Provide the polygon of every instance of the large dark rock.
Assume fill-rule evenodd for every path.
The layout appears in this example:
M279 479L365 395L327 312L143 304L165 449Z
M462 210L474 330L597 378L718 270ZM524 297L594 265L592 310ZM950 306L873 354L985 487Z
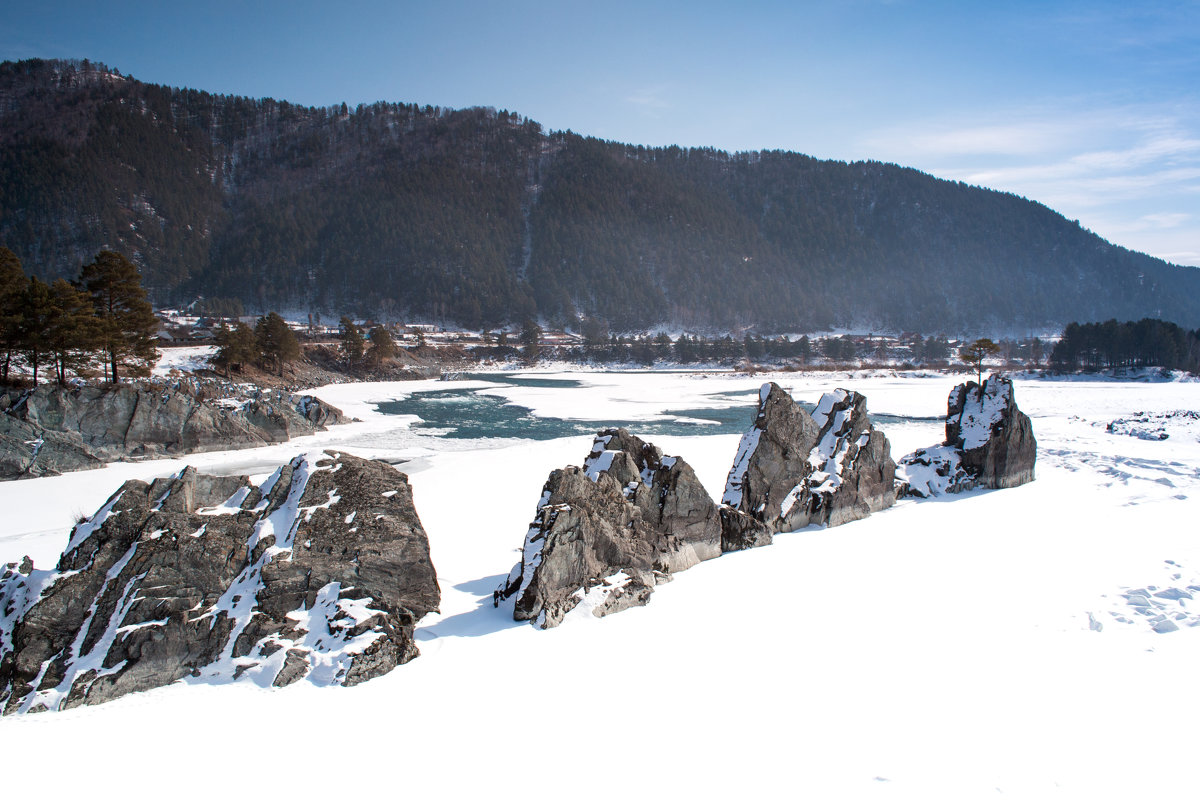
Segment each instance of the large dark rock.
M12 408L5 409L5 426L18 431L6 441L4 428L0 428L0 477L18 477L51 474L92 466L97 462L133 457L168 456L215 450L236 449L286 441L295 436L313 433L342 421L342 412L315 398L282 395L227 405L209 402L180 387L156 387L122 384L114 386L63 387L44 385L16 397L7 396ZM51 446L50 451L38 452L35 460L16 440L20 435L29 437L21 441L40 439Z
M583 466L555 470L546 482L535 516L526 535L521 560L495 594L496 605L512 598L515 620L531 620L544 629L558 625L567 613L581 605L597 616L647 602L653 586L677 572L722 554L724 538L720 511L684 459L668 456L622 428L600 432Z
M890 456L890 446L886 437L871 426L864 395L840 389L824 395L811 416L775 383L769 383L761 388L758 414L753 427L743 437L723 495L724 504L754 518L774 532L791 531L813 523L836 526L890 506L895 501L894 484L895 465Z
M386 464L328 452L319 461L298 457L257 487L245 477L203 476L190 467L171 479L126 482L91 519L76 526L55 570L9 565L0 577L0 706L6 714L97 703L182 679L209 682L249 678L263 685L282 685L306 678L316 683L351 685L382 674L417 655L412 628L422 615L437 608L440 596L425 534L415 511L406 477Z
M981 386L973 381L958 385L949 394L947 403L946 440L942 445L919 450L901 459L899 492L920 497L957 492L976 487L993 488L1010 488L1033 480L1036 457L1036 442L1029 417L1018 409L1011 379L993 373Z

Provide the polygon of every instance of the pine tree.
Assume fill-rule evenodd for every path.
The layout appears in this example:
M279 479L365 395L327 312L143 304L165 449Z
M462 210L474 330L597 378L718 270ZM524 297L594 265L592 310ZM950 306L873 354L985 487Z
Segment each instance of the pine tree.
M537 359L540 346L540 339L542 332L541 328L532 318L526 318L523 323L520 335L520 340L522 347L523 354L528 361L533 361Z
M52 317L47 327L47 340L55 368L57 381L61 385L65 385L68 372L79 374L93 359L92 347L98 323L89 295L60 277L50 287Z
M378 365L395 357L397 353L398 348L389 330L384 326L380 325L373 328L370 332L371 347L367 355L368 359L374 364Z
M298 340L281 316L275 312L271 312L265 316L259 318L255 330L255 337L263 364L276 366L277 374L282 376L283 366L299 357L300 347Z
M217 350L210 360L214 365L225 370L226 378L230 377L230 372L233 367L239 370L245 365L254 363L258 358L259 353L254 331L245 323L239 322L233 327L224 326L215 333L215 341Z
M0 363L0 382L7 383L12 356L19 348L21 309L28 283L20 262L16 255L8 248L0 247L0 350L3 359Z
M79 281L80 286L90 295L99 322L97 332L112 382L119 382L121 366L129 366L136 372L145 372L157 357L155 338L158 323L141 282L141 277L137 267L120 253L105 250L100 252L92 263L83 267Z
M341 328L339 349L350 366L357 365L362 359L364 352L365 344L362 329L352 321L349 317L343 316L340 321Z
M982 338L963 346L960 350L959 359L977 371L977 382L982 384L982 372L984 360L998 353L1000 349L998 345L989 338Z
M39 367L44 358L50 353L51 347L49 331L53 322L54 312L53 298L49 286L35 276L29 280L22 298L22 312L19 325L19 348L32 370L32 379L35 387L38 383Z

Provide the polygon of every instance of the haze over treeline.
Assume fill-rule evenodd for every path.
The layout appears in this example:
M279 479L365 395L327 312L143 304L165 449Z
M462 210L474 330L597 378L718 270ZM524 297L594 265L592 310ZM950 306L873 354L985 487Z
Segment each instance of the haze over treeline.
M204 297L238 299L252 312L273 309L445 321L478 328L535 317L570 325L581 315L601 318L616 330L670 326L801 331L837 326L868 326L928 333L982 329L1037 330L1079 322L1157 317L1200 326L1200 272L1112 245L1039 203L878 162L842 163L783 152L727 153L711 149L647 148L550 131L515 113L480 108L453 110L405 104L315 108L144 84L95 63L33 60L0 64L0 243L15 251L28 270L45 278L73 275L98 249L119 249L139 265L152 296L160 305Z

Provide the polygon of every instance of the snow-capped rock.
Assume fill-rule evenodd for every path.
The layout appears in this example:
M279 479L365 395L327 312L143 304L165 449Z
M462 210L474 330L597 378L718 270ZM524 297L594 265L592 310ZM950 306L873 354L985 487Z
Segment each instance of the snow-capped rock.
M895 467L885 435L873 429L866 410L866 398L859 393L840 389L824 394L811 416L778 385L770 382L761 388L759 410L754 425L743 437L722 498L728 506L754 517L775 532L795 530L812 523L835 525L857 519L892 505Z
M306 677L315 683L352 685L382 674L419 654L412 640L415 621L439 605L439 591L424 531L415 511L406 477L388 465L335 452L316 460L298 456L257 487L248 478L201 475L188 466L175 478L126 482L94 516L76 525L55 570L7 567L0 578L0 709L9 714L96 703L181 680L220 682L248 678L260 684L281 686Z
M922 497L956 492L975 487L1006 488L1033 481L1037 447L1029 417L1017 407L1012 382L1009 378L993 374L987 378L982 386L972 381L956 386L947 397L946 441L940 446L921 449L902 458L898 477L900 492Z
M661 450L622 429L609 429L598 433L582 468L570 467L553 471L544 487L536 515L526 534L522 559L493 597L497 605L513 597L515 619L533 621L542 628L554 627L592 591L612 583L612 577L623 571L631 582L613 596L622 598L618 605L612 600L594 607L595 616L647 602L654 583L666 580L670 575L722 554L722 521L718 507L704 489L690 466L682 459L663 455Z

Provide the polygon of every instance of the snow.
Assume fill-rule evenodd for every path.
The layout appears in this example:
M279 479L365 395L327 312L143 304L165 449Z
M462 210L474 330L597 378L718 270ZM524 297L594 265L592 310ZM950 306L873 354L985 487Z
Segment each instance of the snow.
M981 390L968 391L963 405L960 434L964 451L984 446L990 437L992 426L1001 421L1003 411L1011 401L1012 390L1008 384L988 379Z
M738 508L742 500L744 489L744 484L749 467L749 463L758 445L762 430L755 427L748 430L742 437L726 480L726 484L722 497L722 502Z
M210 345L194 346L159 348L159 359L151 371L152 376L159 378L171 377L173 373L191 372L203 368L208 368L210 359L216 353L217 347Z
M922 798L1189 796L1194 784L1195 722L1200 716L1200 627L1190 626L1200 583L1200 421L1179 417L1165 441L1109 433L1109 421L1200 407L1200 383L1017 379L1015 395L1039 439L1037 479L1017 488L908 501L848 525L777 535L774 545L710 560L657 587L649 605L544 632L492 607L491 593L516 558L547 474L588 454L591 436L505 444L411 436L404 421L377 414L371 402L422 389L409 384L325 387L316 394L363 421L261 450L198 454L185 460L202 470L266 476L297 453L332 446L365 456L403 458L443 591L442 609L417 628L421 658L350 690L300 683L277 691L254 683L176 685L97 706L0 720L7 795L42 793L52 780L57 794L110 796L128 789L128 742L186 721L191 743L232 742L252 724L257 741L282 742L311 735L354 760L337 769L304 772L306 794L343 794L347 787L395 793L394 771L373 768L405 753L404 790L434 796L502 796L515 782L535 794L570 785L573 797L611 797L613 764L622 785L660 787L670 795ZM77 513L94 513L126 478L150 479L178 473L184 460L119 464L71 475L0 484L0 564L29 553L42 568L57 560ZM659 374L571 373L582 385L520 397L542 415L592 419L652 419L668 409L716 407L733 395L753 407L763 376ZM942 441L946 395L962 377L790 373L771 376L795 397L812 403L836 385L865 393L873 412L915 418L878 424L898 455ZM739 446L739 434L648 438L690 463L710 492L720 493ZM146 758L137 762L138 779L182 797L212 797L212 782L179 782L179 758ZM248 794L278 791L278 774L257 758L232 758L220 763L220 781ZM645 707L645 723L595 734L595 714ZM551 731L587 747L543 745L530 731ZM724 753L719 742L745 740L750 758ZM1129 605L1140 589L1162 607ZM658 700L646 707L648 679ZM492 388L520 396L523 386Z

